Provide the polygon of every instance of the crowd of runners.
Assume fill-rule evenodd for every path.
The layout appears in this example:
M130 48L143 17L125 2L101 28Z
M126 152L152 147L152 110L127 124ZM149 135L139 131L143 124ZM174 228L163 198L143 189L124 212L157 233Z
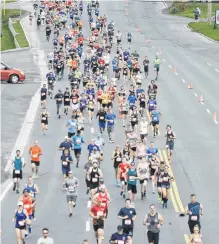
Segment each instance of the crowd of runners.
M117 227L117 232L113 233L109 241L110 243L131 244L138 210L135 206L138 184L140 184L140 197L143 202L147 198L148 182L151 181L153 195L157 193L161 206L168 209L169 192L173 178L169 171L176 135L172 129L171 125L166 125L165 140L169 164L160 158L156 144L156 137L160 135L159 126L161 114L157 109L157 96L159 96L158 77L161 62L158 56L151 61L146 57L140 63L140 53L132 49L132 41L135 37L130 33L124 33L116 29L116 23L110 20L111 16L106 16L100 9L100 3L96 1L86 2L69 0L71 1L44 1L33 3L34 12L29 15L30 26L34 20L39 29L45 29L45 37L52 47L47 55L48 71L46 77L47 81L40 90L41 106L40 116L42 128L42 133L46 136L51 117L47 106L47 99L55 99L57 110L57 119L62 119L62 115L68 118L66 125L68 134L59 145L61 168L63 191L66 191L66 199L69 211L68 216L72 217L77 200L77 191L80 179L74 178L74 170L71 170L71 166L75 161L77 169L83 163L90 208L89 213L93 220L93 230L98 244L104 243L104 224L107 220L108 208L111 201L110 193L105 185L103 172L100 165L106 161L113 160L115 182L121 197L125 199L125 206L120 209L117 217L121 220L121 224ZM32 173L25 185L21 183L23 168L26 164L19 149L12 163L14 167L13 174L14 185L13 190L20 196L17 205L14 216L17 244L24 244L30 242L26 239L31 234L34 223L36 210L36 202L40 191L36 179L40 181L39 174L40 162L43 151L37 140L29 149L30 157L27 161L28 167L30 159ZM189 244L202 244L202 237L200 233L200 218L203 213L203 206L196 201L196 196L191 194L191 201L181 215L189 214L188 222L191 234ZM165 221L161 214L157 212L155 204L151 204L143 222L147 229L148 243L153 244L158 244L160 230ZM122 129L119 136L124 137L125 145L116 145L111 158L104 158L104 146L115 141L114 131L118 120L122 120ZM99 134L91 141L84 146L86 139L85 129L92 123L98 123ZM48 236L49 232L49 226L42 226L42 235L36 244L55 244L55 240ZM62 82L64 74L68 74L69 86L56 91L56 82ZM149 63L153 62L154 70L154 80L148 81ZM82 150L87 152L87 161L82 163L81 158ZM90 31L89 36L84 37L83 31L85 27ZM150 133L154 137L154 141L147 141ZM109 140L104 140L102 135L107 135ZM84 240L83 243L94 243L89 240Z

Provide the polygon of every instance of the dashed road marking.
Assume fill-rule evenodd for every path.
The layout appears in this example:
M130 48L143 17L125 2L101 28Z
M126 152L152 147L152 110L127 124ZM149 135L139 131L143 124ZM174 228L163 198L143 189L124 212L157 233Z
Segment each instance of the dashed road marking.
M178 77L178 73L176 72L175 73Z
M166 63L165 59L162 59L164 63L165 61Z
M185 84L185 80L183 79L182 80Z
M151 47L154 48L154 46Z
M90 221L88 221L90 220L86 221L86 231L89 232L90 230Z
M210 114L210 110L208 109L206 109L209 114Z
M215 120L213 121L217 124L219 123Z
M194 94L197 98L198 95L195 93Z
M219 70L217 69L214 70L217 72L219 72Z
M172 66L170 65L167 66L170 68L172 68Z
M212 65L210 63L206 63L210 66Z

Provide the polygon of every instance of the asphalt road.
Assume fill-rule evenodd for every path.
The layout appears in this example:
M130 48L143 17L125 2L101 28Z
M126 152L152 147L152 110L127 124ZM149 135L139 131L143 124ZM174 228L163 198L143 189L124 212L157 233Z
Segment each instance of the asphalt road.
M40 86L41 79L39 70L38 66L34 61L32 52L29 49L28 51L24 51L5 53L1 53L1 61L7 65L16 68L21 69L26 75L26 79L24 83L14 84L9 84L6 82L2 82L1 87L1 138L4 143L1 144L1 183L8 177L4 172L4 168L10 155L15 143L20 130L27 110L32 97Z
M215 64L216 69L217 59L216 55L218 44L210 43L184 28L185 20L179 18L175 24L172 17L161 14L162 4L158 3L133 2L129 4L129 20L124 15L124 2L102 2L100 11L107 14L109 19L113 19L116 23L116 28L121 30L125 35L129 30L134 34L132 49L140 51L141 57L148 56L151 61L149 79L153 79L153 60L157 52L162 50L161 59L166 61L161 64L160 77L158 83L160 90L158 98L158 106L162 114L161 121L161 134L155 141L157 147L164 149L164 141L163 137L166 124L171 124L177 136L176 146L172 166L181 199L184 205L188 202L190 193L196 193L199 201L203 203L206 209L203 219L203 243L213 243L218 237L217 222L219 218L218 206L219 202L217 190L218 179L217 175L218 169L217 161L218 141L219 131L211 116L206 112L206 107L217 112L218 97L215 92L219 90L216 82L218 75L211 67ZM87 205L88 198L85 194L85 186L82 168L87 159L86 144L79 169L72 167L74 175L79 178L80 182L78 201L72 219L68 217L65 195L62 191L62 182L61 169L59 161L60 155L57 149L67 132L65 126L66 116L59 121L56 117L56 109L55 102L51 100L48 106L51 117L49 125L48 135L42 136L39 120L35 123L31 137L30 142L38 139L43 149L42 164L40 169L41 177L36 182L39 186L41 192L37 202L37 219L33 226L33 233L28 242L35 243L40 234L40 229L45 226L49 227L51 234L57 243L69 242L74 239L74 243L81 243L82 239L89 238L91 244L95 242L92 231L86 232L86 223L89 219ZM136 227L134 233L133 243L141 242L146 239L145 229L142 225L142 221L150 203L155 203L159 212L164 216L165 221L161 233L161 243L185 243L184 234L188 233L187 218L179 218L170 201L168 210L161 209L156 196L152 194L150 183L147 201L142 201L138 198L135 205L137 213ZM116 226L119 222L116 217L118 211L124 204L124 200L119 197L119 189L115 186L112 162L109 158L116 144L124 145L124 140L121 123L118 119L116 126L115 145L107 143L104 152L104 160L101 167L104 174L105 183L112 197L112 202L109 209L110 213L106 223L105 243L107 242L111 234L116 231ZM2 202L2 228L3 232L2 243L15 243L15 236L11 234L12 223L11 217L16 206L17 195L10 192ZM94 135L90 133L92 126L97 133L97 127L95 122L91 126L87 125L84 138L87 144ZM40 46L41 50L48 49L49 45L45 41L44 33L40 31ZM198 95L202 92L208 103L200 104L194 95L195 91ZM64 80L56 84L56 90L66 87L68 83L65 76ZM187 86L191 80L194 76L193 86L195 90L189 90ZM23 184L30 172L30 168L27 164ZM146 11L151 20L145 20L141 18ZM146 43L142 33L152 42ZM29 157L25 151L24 156L29 163ZM135 29L140 26L140 33ZM149 81L145 81L145 88ZM208 61L212 66L206 65ZM103 138L107 140L106 134ZM172 71L176 67L176 72ZM149 135L149 140L153 139Z

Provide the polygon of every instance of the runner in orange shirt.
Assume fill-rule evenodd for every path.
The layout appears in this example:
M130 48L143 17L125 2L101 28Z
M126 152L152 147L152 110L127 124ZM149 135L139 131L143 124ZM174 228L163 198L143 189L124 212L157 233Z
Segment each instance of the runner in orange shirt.
M23 202L23 209L26 210L29 219L27 220L27 224L28 230L26 230L25 238L29 237L28 236L28 232L30 234L32 232L31 219L33 218L32 216L33 212L33 208L35 204L32 197L30 195L28 189L24 189L23 192L23 193L19 199L19 202Z
M29 148L29 152L31 156L31 161L32 175L33 179L36 178L38 178L38 175L40 163L40 157L42 154L42 150L40 146L37 144L39 144L37 140L33 143L35 144Z

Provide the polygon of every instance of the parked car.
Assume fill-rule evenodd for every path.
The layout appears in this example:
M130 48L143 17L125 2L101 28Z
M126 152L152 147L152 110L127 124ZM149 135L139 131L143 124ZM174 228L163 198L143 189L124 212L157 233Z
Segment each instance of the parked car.
M1 62L0 73L1 81L8 81L6 82L15 84L19 82L23 82L25 79L25 73L22 71L21 70L10 67Z

